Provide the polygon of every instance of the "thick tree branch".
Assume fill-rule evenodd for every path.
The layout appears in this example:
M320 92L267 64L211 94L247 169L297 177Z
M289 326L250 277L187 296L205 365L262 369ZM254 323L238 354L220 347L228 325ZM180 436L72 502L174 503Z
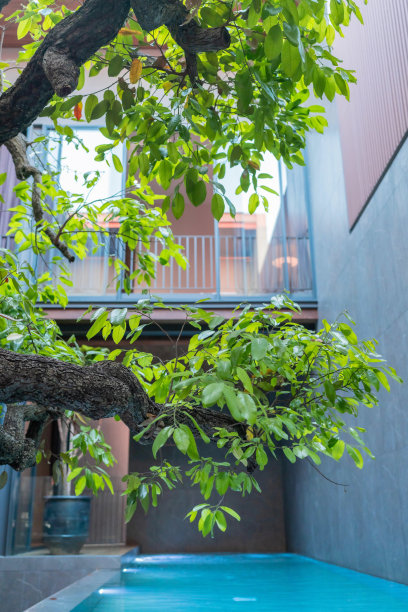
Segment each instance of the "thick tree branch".
M44 426L49 418L59 418L68 410L77 412L90 419L97 420L118 415L133 433L140 431L148 420L163 413L163 424L174 424L171 408L156 403L150 399L135 375L122 364L109 361L99 362L89 366L81 366L38 355L23 355L0 349L0 402L9 405L4 425L0 427L0 465L8 464L17 470L23 470L35 464L35 459ZM196 407L192 413L196 422L209 436L213 436L215 426L233 429L245 436L245 426L237 422L227 413ZM187 423L193 430L195 435L199 436L187 414L177 409L177 421ZM158 432L153 428L146 437L153 436ZM31 422L25 434L25 421Z
M32 207L34 219L38 228L44 232L52 243L64 256L68 261L73 262L75 258L69 251L67 245L60 240L58 235L49 227L44 225L41 191L40 186L42 178L42 174L36 167L31 165L27 156L27 144L24 137L21 134L4 143L11 155L14 163L17 179L24 180L31 177L33 178L32 197Z
M151 0L148 4L143 0L131 0L131 5L138 21L143 29L149 32L162 25L166 26L174 39L185 52L187 67L186 71L193 82L197 75L197 69L196 54L200 52L218 51L228 47L231 40L228 31L225 27L207 28L201 28L194 19L190 19L190 13L180 0Z
M0 349L0 402L8 404L28 401L60 411L71 410L79 412L85 416L95 420L120 415L131 430L136 430L139 423L143 421L152 403L131 371L123 365L108 361L100 362L90 366L81 366L38 355L23 355Z
M52 47L45 52L43 60L43 65L44 71L53 89L58 96L62 97L66 97L76 89L80 73L79 68L70 56L68 49L59 49Z
M77 69L101 47L114 38L127 17L130 7L130 0L85 0L83 6L56 25L49 33L14 85L7 90L0 98L0 145L26 129L38 116L56 91L60 95L67 95L75 89L77 82Z
M75 411L94 420L119 415L130 430L136 432L141 424L152 411L158 412L160 408L153 403L143 389L138 380L130 370L121 364L108 361L100 362L90 366L81 366L38 355L21 355L0 348L0 402L11 406L7 413L4 425L0 427L0 464L8 464L18 471L35 464L35 456L46 420L50 417L55 418L63 415L65 410ZM26 435L24 425L27 420L31 422ZM14 406L20 402L31 402L27 405Z
M197 73L196 54L200 52L215 51L227 48L230 43L230 35L225 27L211 28L201 28L194 19L190 18L188 11L180 0L130 0L86 0L78 10L61 21L50 31L14 85L9 88L0 98L0 145L26 129L38 116L54 94L65 97L76 89L79 75L79 67L99 49L115 37L127 17L131 5L138 20L143 29L150 31L162 25L166 26L175 40L185 52L187 65L187 72L193 82ZM0 0L0 8L6 4L4 0Z

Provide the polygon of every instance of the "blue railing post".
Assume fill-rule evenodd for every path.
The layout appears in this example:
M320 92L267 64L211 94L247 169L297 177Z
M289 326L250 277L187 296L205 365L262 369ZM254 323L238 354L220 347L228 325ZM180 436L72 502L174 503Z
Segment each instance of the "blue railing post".
M281 160L278 164L279 174L279 181L280 203L281 224L282 232L282 242L284 261L283 269L284 277L284 289L290 291L289 280L288 266L287 251L287 244L286 223L284 201L283 186Z
M218 223L214 218L214 236L215 258L215 265L216 287L216 292L215 301L221 301L221 290L220 267L220 244L219 227Z

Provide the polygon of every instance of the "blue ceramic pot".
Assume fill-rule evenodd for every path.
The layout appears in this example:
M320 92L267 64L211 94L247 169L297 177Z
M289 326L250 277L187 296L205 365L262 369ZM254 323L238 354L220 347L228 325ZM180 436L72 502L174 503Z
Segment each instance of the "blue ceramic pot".
M89 534L89 527L90 507L91 497L87 496L50 496L45 498L44 518L43 527L43 537L44 543L49 549L52 554L78 554L86 540Z

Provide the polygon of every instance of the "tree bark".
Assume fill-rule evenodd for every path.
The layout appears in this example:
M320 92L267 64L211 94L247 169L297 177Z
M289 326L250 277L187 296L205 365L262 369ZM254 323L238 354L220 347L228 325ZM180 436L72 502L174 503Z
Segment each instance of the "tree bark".
M68 410L77 412L90 419L97 420L118 415L134 434L140 431L147 420L166 412L169 416L163 416L161 426L174 424L172 407L155 403L147 394L134 374L122 364L109 361L99 362L89 366L81 366L38 355L23 355L0 349L0 402L8 406L5 422L0 428L0 465L8 464L20 471L34 465L44 426L49 418L59 418ZM245 437L245 425L237 422L227 413L221 413L215 410L196 407L192 414L198 425L211 437L216 426L237 431ZM200 435L187 415L177 410L177 422L189 424L196 436ZM147 436L147 440L154 438L156 430L153 426ZM31 422L25 434L25 421Z
M68 95L77 87L78 68L94 54L98 49L112 40L123 24L130 10L130 0L85 0L83 6L60 22L51 30L14 85L9 88L0 98L0 145L26 129L35 120L57 90L58 95Z
M23 355L0 349L0 402L7 404L19 402L34 402L42 406L47 406L62 413L66 410L77 411L92 419L108 418L118 414L132 430L136 430L139 423L143 421L152 403L136 378L130 370L121 364L108 361L100 362L90 366L81 366L38 355Z

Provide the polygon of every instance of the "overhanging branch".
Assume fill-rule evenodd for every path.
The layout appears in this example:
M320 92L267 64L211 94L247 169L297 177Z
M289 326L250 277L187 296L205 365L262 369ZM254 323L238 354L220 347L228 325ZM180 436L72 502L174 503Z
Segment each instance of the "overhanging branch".
M138 433L148 420L163 414L162 425L175 423L171 408L157 404L149 397L134 374L122 364L109 361L99 362L89 366L81 366L38 355L23 355L0 349L0 402L9 406L4 424L0 429L0 465L8 464L20 471L35 464L35 459L44 426L48 418L60 418L66 410L75 411L92 420L97 420L118 415L133 433ZM245 435L245 425L237 422L228 414L196 406L192 413L197 424L212 438L215 427L223 427ZM179 409L175 415L178 422L188 424L196 437L200 435L185 412ZM146 437L154 436L156 432L154 428ZM25 421L31 422L25 433Z
M121 364L108 361L100 362L90 366L81 366L38 355L21 355L0 348L0 402L11 406L7 413L4 425L0 427L0 464L8 464L18 471L35 464L35 457L44 424L49 417L55 418L63 415L66 410L76 411L88 418L95 420L119 415L130 430L136 432L140 423L144 421L148 413L160 409L149 398L136 377L130 370ZM29 431L25 434L25 421L30 421ZM15 404L29 402L28 406Z

